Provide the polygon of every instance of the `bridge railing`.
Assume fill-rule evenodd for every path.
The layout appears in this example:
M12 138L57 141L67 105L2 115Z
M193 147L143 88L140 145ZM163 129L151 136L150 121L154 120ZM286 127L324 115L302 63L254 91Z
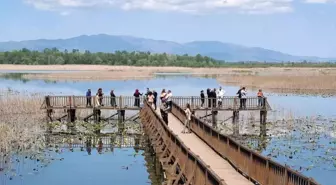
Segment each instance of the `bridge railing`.
M314 180L303 175L293 170L286 166L280 164L255 152L240 144L228 136L220 133L216 130L198 118L193 116L191 123L191 130L200 138L205 142L214 150L227 160L239 171L260 184L265 185L319 185ZM172 114L182 121L184 121L186 117L184 110L177 104L173 102Z
M226 185L226 183L207 165L204 162L200 157L193 153L173 131L167 126L159 115L155 112L151 106L144 102L144 107L142 110L142 114L143 124L149 128L156 131L160 133L161 141L165 143L165 146L169 148L169 155L173 153L173 162L178 161L179 166L180 170L182 170L184 175L187 179L190 184L196 184L219 185ZM155 136L156 134L151 133ZM155 144L155 138L154 140Z
M97 105L96 97L94 96L89 97L83 96L46 96L45 98L45 102L46 108L50 107L57 108L64 108L66 107L79 108L96 107ZM100 108L112 108L110 109L116 108L120 109L125 108L131 108L138 109L143 101L145 97L141 97L137 98L133 96L118 96L113 98L110 96L103 96L100 102Z
M221 105L219 105L219 98L207 98L207 97L203 99L198 96L187 96L189 97L181 96L173 96L172 101L181 106L185 106L188 102L190 104L191 108L192 109L207 108L230 109L237 110L243 108L243 109L252 110L256 110L263 109L270 110L271 108L268 102L266 97L260 100L258 97L248 97L244 100L240 99L236 96L225 96L225 97L221 99ZM243 101L245 101L245 106L243 106Z
M196 96L187 96L189 97L181 96L173 96L172 101L176 103L180 106L184 106L188 103L190 104L192 109L201 109L201 108L234 110L241 109L241 100L237 97L231 96L227 96L222 99L222 105L218 105L218 99L210 98L201 99L200 97ZM97 105L95 96L90 97L82 96L45 96L45 102L46 108L50 107L57 108L73 107L74 108L84 108L89 107L90 104L93 108ZM111 109L118 108L116 109L130 108L139 109L141 103L143 102L144 98L143 96L137 98L133 96L118 96L114 98L110 96L103 96L101 100L101 108ZM248 110L261 110L263 109L270 110L271 108L266 98L262 99L261 105L258 97L246 97L246 107L242 107ZM159 105L161 101L158 98L157 105Z

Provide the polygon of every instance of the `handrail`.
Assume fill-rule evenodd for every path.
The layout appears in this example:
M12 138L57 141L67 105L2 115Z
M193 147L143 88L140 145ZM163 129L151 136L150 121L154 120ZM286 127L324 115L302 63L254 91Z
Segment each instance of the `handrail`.
M140 109L140 103L145 99L144 96L137 98L133 96L118 96L114 97L108 96L103 96L100 103L104 106L97 106L95 96L88 97L84 96L71 96L46 96L45 99L48 103L44 104L45 109L50 107L59 108L69 107L78 108L84 108L91 107L113 109L113 108L118 109L129 108ZM245 107L242 107L241 103L239 98L235 96L225 96L221 99L223 104L219 106L218 102L219 98L207 98L207 97L203 99L198 96L173 96L172 100L180 106L189 103L192 109L203 109L242 110L272 110L266 98L263 99L262 105L257 97L247 97L245 100ZM161 101L157 100L157 105L159 105Z
M144 103L144 108L143 106L142 111L146 111L148 117L149 115L151 120L155 119L158 123L157 123L153 125L159 127L158 130L159 130L163 129L165 134L166 141L169 140L173 145L178 147L187 158L186 164L181 164L187 166L196 165L197 169L195 170L193 169L191 173L195 173L195 178L193 179L197 182L196 184L222 185L226 185L226 183L203 161L200 157L193 153L173 131L166 125L162 119L148 103ZM147 123L142 123L145 124L149 124ZM173 152L175 151L171 151L169 152Z
M228 136L219 132L201 120L194 116L193 115L190 123L192 131L201 139L220 155L231 163L231 165L254 181L260 184L265 185L319 185L314 179L306 177L302 174L291 169L288 166L279 164L271 159L263 156L254 151L247 148ZM184 121L186 118L185 112L180 106L173 102L173 106L171 111L173 115L177 117L179 120Z

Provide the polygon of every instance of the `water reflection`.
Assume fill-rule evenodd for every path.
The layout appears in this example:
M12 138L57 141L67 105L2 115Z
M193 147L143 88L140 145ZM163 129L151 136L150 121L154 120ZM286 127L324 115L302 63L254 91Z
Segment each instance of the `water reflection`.
M154 161L151 149L147 142L147 138L140 137L139 141L135 141L132 148L130 144L120 145L116 144L118 139L111 139L112 135L110 136L105 135L101 136L82 136L48 135L46 146L43 153L43 157L27 156L21 155L12 156L10 159L11 168L6 168L2 165L0 168L0 184L7 185L39 185L80 184L84 185L101 184L124 184L122 185L135 184L144 185L149 183L156 184L160 184L160 174L151 170ZM123 137L123 141L129 141L128 137L134 136L125 136L119 135L114 138ZM117 147L122 145L122 149ZM8 159L5 161L8 163Z

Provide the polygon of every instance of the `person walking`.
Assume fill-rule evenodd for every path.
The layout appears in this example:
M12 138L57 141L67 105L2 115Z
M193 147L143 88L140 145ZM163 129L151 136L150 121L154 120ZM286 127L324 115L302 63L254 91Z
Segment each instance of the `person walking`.
M186 117L184 128L182 131L182 133L191 133L190 125L191 117L191 112L190 105L191 104L187 103L185 111Z
M87 107L91 107L92 106L91 101L92 97L91 99L91 89L88 89L87 93L86 91L86 101L87 99L86 105Z

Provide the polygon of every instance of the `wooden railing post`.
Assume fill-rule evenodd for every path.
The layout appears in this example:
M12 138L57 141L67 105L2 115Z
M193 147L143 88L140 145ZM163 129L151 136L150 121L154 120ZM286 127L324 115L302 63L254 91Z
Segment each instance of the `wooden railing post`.
M76 107L75 96L72 97L73 103L73 107L77 108Z
M69 96L68 98L69 104L70 109L72 104L71 97L72 96Z
M288 168L286 164L285 166L285 170L284 179L285 177L284 181L284 185L287 185L288 183Z
M123 103L123 101L122 103L123 99L121 95L119 97L119 101L120 109L122 109Z

